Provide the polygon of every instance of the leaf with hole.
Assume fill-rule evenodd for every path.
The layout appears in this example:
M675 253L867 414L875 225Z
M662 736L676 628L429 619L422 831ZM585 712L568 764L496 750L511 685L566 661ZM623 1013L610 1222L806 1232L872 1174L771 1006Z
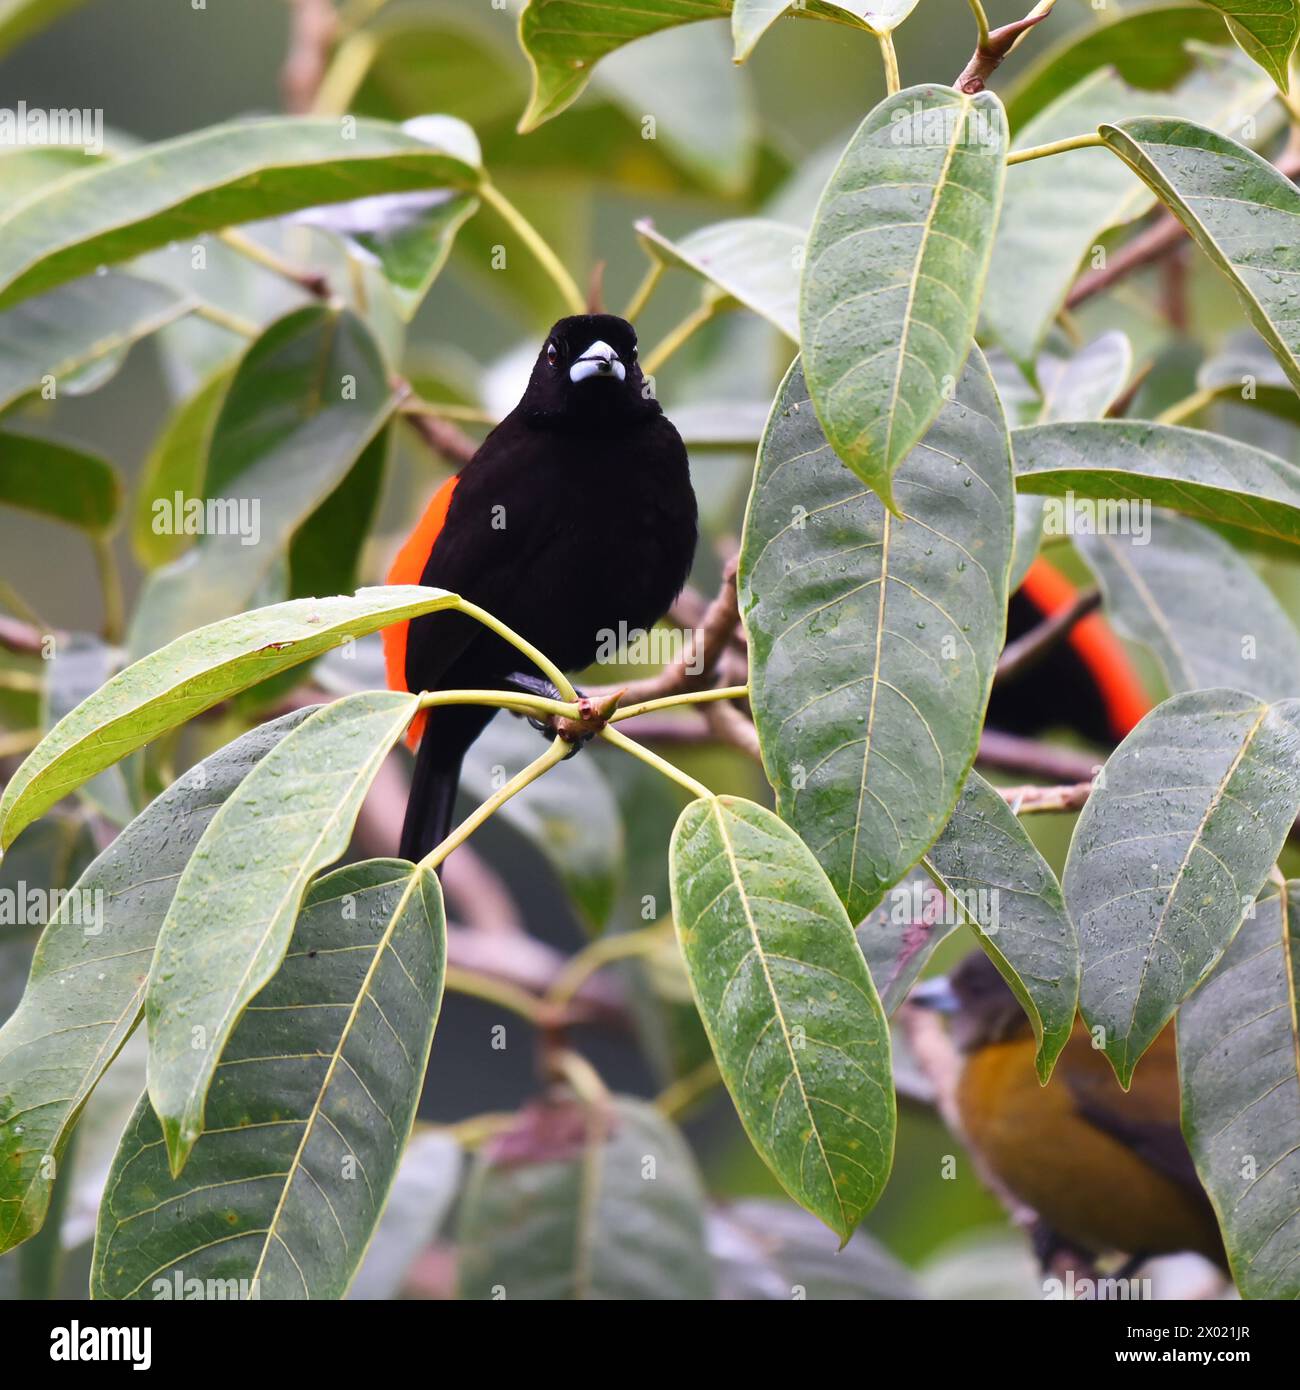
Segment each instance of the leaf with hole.
M805 378L818 417L837 455L896 511L892 478L934 420L960 376L970 348L1001 203L1007 139L1006 117L996 96L986 91L970 97L949 87L925 85L907 89L882 101L860 125L824 192L808 240L801 285L800 322Z
M846 1241L883 1190L894 1154L895 1109L887 1022L848 917L824 873L802 840L769 810L735 797L714 797L693 802L683 812L672 837L670 865L674 919L691 986L720 1071L750 1141L789 1195Z
M1005 421L986 366L977 351L930 430L896 475L900 521L842 465L826 442L796 363L783 386L764 439L746 520L738 577L741 608L750 644L752 703L765 765L782 816L810 845L856 923L934 842L954 808L975 754L1004 629L1012 538L1012 488Z
M372 860L335 871L311 885L281 965L261 987L225 1046L209 1097L207 1122L181 1178L169 1173L162 1131L146 1096L141 1100L116 1154L101 1209L90 1285L93 1298L157 1298L161 1287L177 1298L192 1280L218 1280L238 1298L342 1299L377 1226L412 1126L442 995L446 952L444 909L436 873L398 861Z
M1300 699L1269 704L1233 690L1209 690L1176 695L1148 714L1110 757L1076 825L1063 878L1066 903L1078 931L1082 966L1080 1009L1126 1089L1141 1055L1225 951L1267 878L1300 807Z

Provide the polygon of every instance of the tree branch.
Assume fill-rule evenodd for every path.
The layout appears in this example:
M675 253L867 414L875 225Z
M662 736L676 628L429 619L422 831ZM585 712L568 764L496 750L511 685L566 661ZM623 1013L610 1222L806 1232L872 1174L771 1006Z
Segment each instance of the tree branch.
M1006 684L1014 681L1036 665L1065 641L1078 623L1101 606L1102 596L1095 586L1079 593L1072 602L1005 647L995 670L995 684Z
M292 114L304 114L311 111L327 69L331 51L338 34L338 19L331 0L288 0L290 11L290 34L288 50L281 70L280 83L285 109Z
M1015 47L1027 31L1048 17L1055 0L1047 0L1046 5L1038 6L1023 18L991 31L986 40L979 42L971 58L953 85L965 94L974 94L984 90L988 79Z

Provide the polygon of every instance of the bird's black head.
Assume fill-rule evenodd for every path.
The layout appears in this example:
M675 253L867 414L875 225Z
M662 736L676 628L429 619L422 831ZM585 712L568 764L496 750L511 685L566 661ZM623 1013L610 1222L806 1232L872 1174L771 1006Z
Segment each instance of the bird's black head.
M623 423L631 423L659 413L660 408L639 366L636 332L630 323L610 314L572 316L556 322L540 352L520 408L529 421L542 427L576 431L599 430Z

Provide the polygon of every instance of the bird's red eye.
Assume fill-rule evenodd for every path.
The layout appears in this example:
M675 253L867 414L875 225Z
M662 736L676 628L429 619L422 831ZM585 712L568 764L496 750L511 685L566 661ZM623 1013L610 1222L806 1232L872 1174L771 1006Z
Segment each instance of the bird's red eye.
M547 361L551 366L555 366L558 358L558 350L555 343L552 342L547 345L546 353Z

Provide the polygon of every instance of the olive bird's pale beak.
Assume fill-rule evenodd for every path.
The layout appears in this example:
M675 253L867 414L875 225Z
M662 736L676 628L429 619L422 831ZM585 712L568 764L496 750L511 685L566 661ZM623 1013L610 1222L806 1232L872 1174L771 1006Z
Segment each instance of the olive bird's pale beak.
M573 364L570 371L570 380L575 383L594 377L604 377L624 381L626 376L626 368L614 349L602 341L596 341Z

